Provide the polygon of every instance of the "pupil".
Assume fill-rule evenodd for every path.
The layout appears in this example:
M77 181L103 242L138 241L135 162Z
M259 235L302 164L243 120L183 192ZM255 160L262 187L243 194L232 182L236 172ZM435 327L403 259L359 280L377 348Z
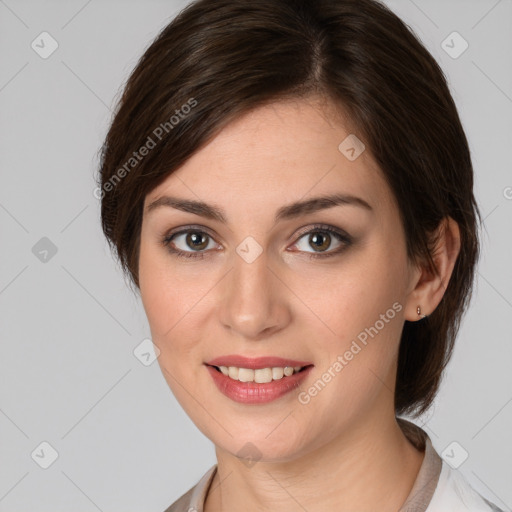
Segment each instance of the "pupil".
M192 247L201 249L204 248L203 245L208 245L204 241L206 237L202 234L196 233L189 233L187 238L188 238L187 242L191 242Z
M315 245L317 248L324 249L328 248L329 244L329 235L325 234L316 234L312 235L311 240ZM325 240L323 244L321 241L322 237ZM326 244L325 242L326 240L327 242ZM320 243L316 243L319 242L320 240Z

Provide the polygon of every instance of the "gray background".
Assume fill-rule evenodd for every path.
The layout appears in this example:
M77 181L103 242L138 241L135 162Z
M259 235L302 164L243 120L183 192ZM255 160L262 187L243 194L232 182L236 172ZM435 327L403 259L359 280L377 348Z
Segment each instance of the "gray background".
M192 486L215 461L213 446L184 414L169 390L156 362L146 367L132 352L150 333L140 301L131 294L104 241L99 225L99 201L92 195L98 151L121 87L143 50L186 2L170 1L46 1L0 0L0 167L1 171L0 210L2 261L0 273L1 343L0 372L0 511L161 511ZM512 1L392 0L385 2L410 25L445 70L469 139L476 173L476 194L485 219L483 248L474 300L462 327L455 352L434 409L417 423L423 424L440 454L454 441L457 458L465 449L470 457L458 468L480 492L508 511L512 505L512 449L510 441L512 418L511 332L512 300L511 238L512 192L511 156L512 127ZM440 45L455 30L469 43L469 48L455 60ZM30 45L46 30L60 46L45 60ZM52 461L44 440L58 452L58 458L46 470L39 466ZM58 252L43 253L48 246L47 236Z

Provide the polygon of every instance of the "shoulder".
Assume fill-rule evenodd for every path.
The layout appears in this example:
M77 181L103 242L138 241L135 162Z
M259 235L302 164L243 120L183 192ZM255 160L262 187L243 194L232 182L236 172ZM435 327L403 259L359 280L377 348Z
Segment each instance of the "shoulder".
M184 494L168 507L164 512L195 512L202 511L204 502L217 468L216 464L207 471L199 481L199 482L192 487Z
M184 494L174 502L174 503L164 510L164 512L188 512L191 507L190 503L190 499L192 495L193 487Z
M431 500L425 512L443 512L450 510L464 512L502 512L504 511L479 494L470 484L461 472L453 469L443 460L442 468L437 487Z
M191 507L191 500L192 494L196 486L193 486L184 494L168 507L164 512L188 512Z

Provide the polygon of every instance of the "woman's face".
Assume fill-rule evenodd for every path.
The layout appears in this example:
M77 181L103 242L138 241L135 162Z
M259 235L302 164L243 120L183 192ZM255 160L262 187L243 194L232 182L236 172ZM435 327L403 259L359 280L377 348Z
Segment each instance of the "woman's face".
M398 346L403 323L413 306L408 298L420 274L407 261L404 235L394 199L368 150L361 152L347 128L315 103L297 100L260 107L229 125L146 197L141 236L139 278L141 295L163 374L180 404L201 431L221 449L240 456L265 460L291 460L331 442L394 417L393 400ZM306 368L302 372L286 375L286 361L216 361L216 366L234 366L229 376L206 364L230 355L250 358L275 357ZM332 195L346 196L346 201L330 202L313 199ZM166 197L184 202L180 206ZM265 382L244 382L255 378Z

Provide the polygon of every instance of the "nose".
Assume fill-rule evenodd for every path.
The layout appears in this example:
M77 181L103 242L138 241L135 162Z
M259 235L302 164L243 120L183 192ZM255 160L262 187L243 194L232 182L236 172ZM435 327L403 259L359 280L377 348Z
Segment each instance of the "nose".
M236 253L233 258L233 267L223 281L220 300L221 304L219 312L221 322L225 328L230 330L232 334L244 339L257 341L265 339L283 329L290 323L291 315L289 304L290 291L285 284L282 276L270 266L266 251L249 263Z

